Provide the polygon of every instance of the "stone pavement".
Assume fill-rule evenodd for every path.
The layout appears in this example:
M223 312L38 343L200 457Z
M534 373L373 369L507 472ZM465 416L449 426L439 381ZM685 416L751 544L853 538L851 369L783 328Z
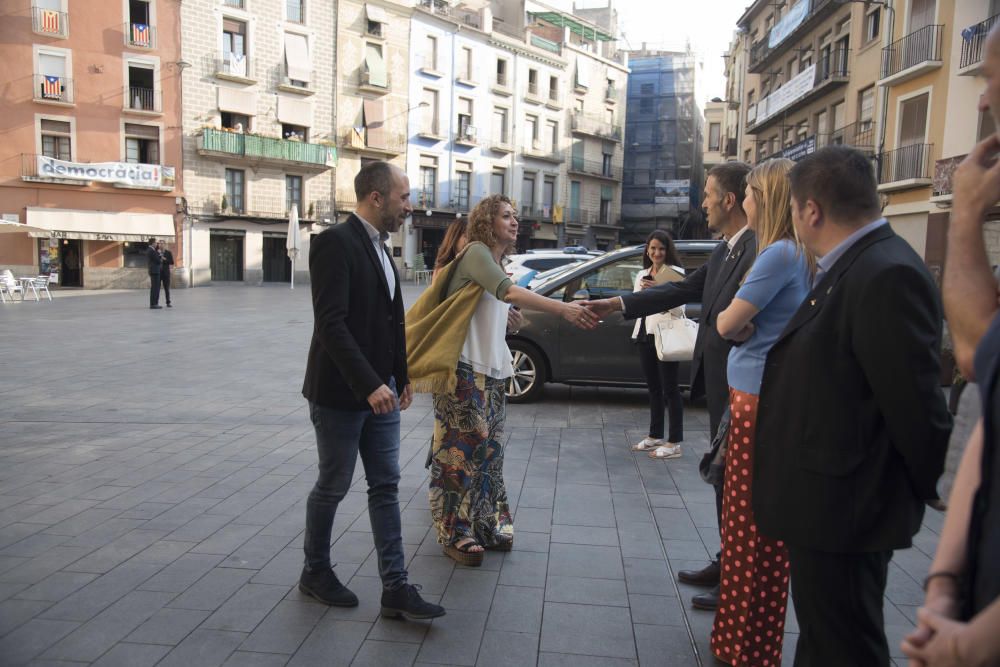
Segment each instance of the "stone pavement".
M423 461L432 429L429 397L420 395L403 417L401 504L411 580L448 609L448 615L432 622L388 621L378 618L378 586L361 465L334 527L336 571L362 599L359 609L329 609L298 593L305 497L314 481L314 437L300 389L312 321L308 287L175 289L175 309L149 312L146 292L62 292L53 302L0 304L0 665L382 665L712 665L707 639L713 614L690 610L686 600L697 590L674 583L676 569L702 566L717 544L712 492L697 476L696 463L707 444L705 411L688 406L684 458L665 462L629 453L628 443L641 437L647 416L643 391L549 386L543 402L509 408L505 476L515 517L515 549L509 554L489 553L482 569L460 568L440 553L430 526ZM897 554L891 568L885 620L893 649L911 625L942 517L930 511L916 548ZM796 625L790 613L785 664L791 664ZM405 286L410 303L420 288Z

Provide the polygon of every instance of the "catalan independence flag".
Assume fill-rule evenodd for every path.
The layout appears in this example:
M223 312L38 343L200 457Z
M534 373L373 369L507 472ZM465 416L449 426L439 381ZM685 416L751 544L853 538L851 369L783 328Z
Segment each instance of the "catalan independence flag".
M60 77L48 75L44 75L42 83L42 97L46 99L60 99L62 95L62 90Z
M131 28L132 33L131 38L132 44L146 47L150 46L150 28L147 24L137 23L132 23Z
M41 13L41 28L42 32L59 34L60 30L59 23L60 21L59 12L54 10L47 9L43 9Z

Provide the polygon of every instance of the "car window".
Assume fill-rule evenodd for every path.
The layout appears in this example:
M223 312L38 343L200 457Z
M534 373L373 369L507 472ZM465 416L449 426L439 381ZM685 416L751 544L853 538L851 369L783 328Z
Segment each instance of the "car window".
M598 299L624 295L632 292L636 275L642 270L642 255L636 255L605 264L569 281L564 287L548 296L565 300L573 300L577 295L584 296L589 299Z

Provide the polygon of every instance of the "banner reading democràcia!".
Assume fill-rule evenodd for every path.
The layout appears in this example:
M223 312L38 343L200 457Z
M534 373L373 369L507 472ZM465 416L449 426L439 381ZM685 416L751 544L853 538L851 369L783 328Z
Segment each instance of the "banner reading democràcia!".
M152 164L110 162L98 163L76 163L39 155L37 155L37 169L39 177L92 181L115 184L152 187L173 186L175 168Z

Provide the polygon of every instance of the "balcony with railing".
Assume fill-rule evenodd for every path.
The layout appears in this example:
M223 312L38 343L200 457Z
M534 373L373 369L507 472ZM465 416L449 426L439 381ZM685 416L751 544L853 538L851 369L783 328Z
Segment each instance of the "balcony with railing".
M42 74L36 74L32 77L34 82L33 95L34 101L39 102L61 104L73 104L74 100L73 80L68 78Z
M543 204L535 206L527 205L521 205L519 213L519 218L523 221L552 222L554 213L554 205L550 204L547 205Z
M849 68L850 50L836 50L820 59L755 104L748 106L746 125L748 131L759 132L782 120L786 115L799 109L803 106L828 93L834 88L847 84L850 77Z
M569 173L577 174L615 181L622 181L622 167L605 161L589 160L573 156L569 161L567 166Z
M230 52L222 52L212 59L215 77L242 83L256 83L255 62L249 55Z
M479 144L478 137L478 130L476 127L469 125L460 125L458 129L454 134L453 139L454 144L461 146L474 147Z
M127 98L125 106L126 110L154 114L162 113L162 98L161 91L143 87L129 87L127 91Z
M31 6L32 24L32 29L35 33L49 37L67 38L69 34L69 13L36 6Z
M198 136L197 153L207 157L245 160L254 164L267 164L282 166L294 165L303 168L322 171L330 168L336 152L328 145L310 143L206 128Z
M220 194L215 197L205 199L189 207L190 212L196 215L223 217L243 217L247 218L287 220L293 203L297 205L300 222L308 222L328 220L332 217L333 203L330 199L321 199L308 202L293 201L285 197L272 197L260 196L248 197L244 195L224 196Z
M817 147L822 147L834 145L843 145L852 147L870 155L874 155L875 149L875 130L873 121L855 122L836 129L832 132L817 135Z
M928 25L885 47L882 52L881 75L880 85L895 85L919 76L942 65L942 45L944 25Z
M921 143L904 146L900 148L882 153L876 157L876 163L878 174L878 188L880 192L928 186L932 184L932 162L933 144L925 144Z
M514 152L514 147L511 141L509 134L505 133L498 135L494 135L486 140L482 141L482 145L494 152L509 154Z
M1000 15L995 15L987 19L962 30L961 35L962 41L958 75L976 76L981 70L987 36L1000 18Z
M813 0L811 7L801 19L797 19L790 11L786 14L786 18L765 33L761 39L751 45L748 68L751 73L763 73L779 58L796 44L797 38L807 33L818 23L842 6L841 0ZM772 46L772 34L775 40ZM805 7L809 6L807 1Z
M588 135L604 139L620 142L622 138L622 127L609 121L605 118L598 116L594 116L579 112L574 112L571 117L571 129L574 133Z
M359 90L366 92L381 94L388 93L391 88L391 77L387 70L384 74L376 75L364 65L359 70L357 79Z
M588 210L580 208L573 208L565 208L563 217L565 224L579 226L596 224L599 219L596 211Z
M391 157L405 153L407 145L407 137L402 134L391 134L377 129L373 131L367 128L349 128L338 133L341 138L339 146L343 150L357 152L366 155Z
M521 150L523 156L528 158L550 162L556 164L561 164L565 159L565 152L557 147L542 142L538 140L534 140L529 145L525 145Z
M456 6L446 0L420 0L416 4L417 8L427 11L436 15L443 16L451 19L464 25L478 29L481 28L481 19L479 13L462 7Z
M124 38L124 42L127 47L135 48L152 49L156 49L156 27L147 24L134 22L123 23Z

